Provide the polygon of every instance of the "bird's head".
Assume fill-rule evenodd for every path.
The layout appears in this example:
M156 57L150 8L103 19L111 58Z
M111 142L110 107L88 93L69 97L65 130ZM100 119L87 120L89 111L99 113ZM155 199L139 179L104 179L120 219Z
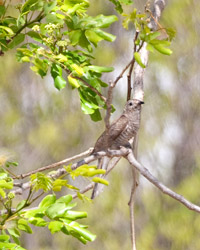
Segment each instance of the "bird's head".
M132 99L130 100L126 103L126 105L124 111L132 111L130 112L134 111L142 109L141 108L141 104L144 104L144 102L137 99Z

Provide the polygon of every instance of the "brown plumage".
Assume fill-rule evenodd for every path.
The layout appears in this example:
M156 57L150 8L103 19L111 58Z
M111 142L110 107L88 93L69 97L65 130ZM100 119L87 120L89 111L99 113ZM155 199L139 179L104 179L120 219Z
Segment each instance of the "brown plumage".
M128 101L121 116L115 121L111 124L110 129L109 127L107 138L106 137L106 131L104 131L100 137L98 139L94 147L92 154L101 151L105 151L109 148L110 149L119 149L120 146L125 146L129 145L129 141L137 132L139 128L140 116L141 105L143 102L136 99L133 99Z
M143 102L136 99L132 99L127 102L124 109L122 114L117 120L113 122L107 132L107 134L105 130L102 134L98 139L94 147L92 154L96 153L100 151L105 151L108 149L119 149L120 147L121 146L130 147L130 145L129 140L135 136L139 128L140 118L141 104L143 104ZM98 189L97 191L98 184L95 184L95 186L92 195L92 200L96 195L97 197ZM100 165L103 169L107 169L107 166L103 166L106 165L102 163ZM105 164L108 165L108 162Z

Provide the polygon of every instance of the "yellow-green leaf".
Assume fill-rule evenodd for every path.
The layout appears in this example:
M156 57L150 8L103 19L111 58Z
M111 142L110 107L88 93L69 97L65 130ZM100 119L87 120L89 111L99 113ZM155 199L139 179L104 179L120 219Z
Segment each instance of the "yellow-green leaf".
M95 177L91 180L94 182L103 184L108 186L109 184L110 183L106 180L99 177Z
M134 55L136 62L143 68L147 67L142 63L142 61L140 55L138 52L135 52Z

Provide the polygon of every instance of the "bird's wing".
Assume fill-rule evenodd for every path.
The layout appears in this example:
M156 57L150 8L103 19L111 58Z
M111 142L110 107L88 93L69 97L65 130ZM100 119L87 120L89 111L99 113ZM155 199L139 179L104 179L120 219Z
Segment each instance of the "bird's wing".
M112 123L109 129L108 138L108 146L111 146L113 140L114 141L116 139L125 128L128 122L128 118L124 115L123 115L116 120L116 121ZM104 131L103 133L98 139L95 145L94 149L92 153L99 152L97 151L105 150L106 141L105 136L106 136L106 132Z
M126 127L128 122L128 118L124 115L121 115L116 121L112 123L109 129L109 139L114 140L118 137L125 128Z

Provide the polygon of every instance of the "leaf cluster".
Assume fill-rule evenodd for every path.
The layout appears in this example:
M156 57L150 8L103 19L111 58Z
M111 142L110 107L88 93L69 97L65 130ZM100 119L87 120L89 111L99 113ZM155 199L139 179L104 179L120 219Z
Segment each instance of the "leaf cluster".
M44 1L32 0L28 0L23 4L17 5L18 18L6 16L6 6L1 6L0 13L0 49L2 54L11 49L22 44L17 51L17 60L20 62L27 62L31 64L31 70L42 77L46 76L49 70L54 81L55 87L60 91L68 83L74 88L78 89L83 112L90 115L93 120L97 121L101 119L100 108L105 108L104 99L101 98L101 88L108 85L101 80L102 73L113 71L112 67L102 67L93 65L91 61L92 57L91 53L94 47L97 47L99 42L103 40L111 42L115 41L115 36L102 30L109 27L113 22L117 21L117 17L113 15L109 16L99 15L94 17L87 15L87 9L89 6L89 0L76 0L72 1L68 0L64 1L60 0ZM95 93L93 89L97 90L99 94ZM87 85L83 84L87 81Z

